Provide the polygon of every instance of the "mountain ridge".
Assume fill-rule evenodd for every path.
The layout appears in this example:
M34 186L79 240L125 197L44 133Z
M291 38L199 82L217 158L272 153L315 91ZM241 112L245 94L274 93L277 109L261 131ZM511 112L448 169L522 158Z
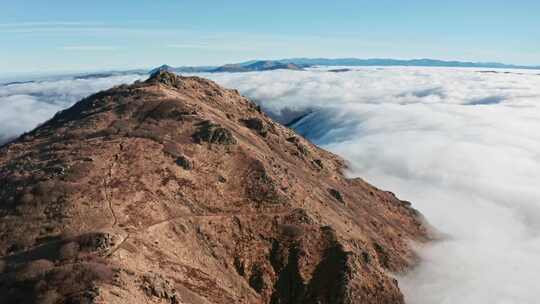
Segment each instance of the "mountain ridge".
M289 129L273 121L256 105L235 90L225 89L211 81L197 77L183 77L159 69L146 81L116 87L90 96L61 112L39 127L0 148L0 298L2 303L152 303L359 303L386 304L404 303L396 281L387 272L403 272L418 261L409 241L426 242L431 238L422 216L406 202L359 179L347 179L343 173L347 165L338 157L315 146Z

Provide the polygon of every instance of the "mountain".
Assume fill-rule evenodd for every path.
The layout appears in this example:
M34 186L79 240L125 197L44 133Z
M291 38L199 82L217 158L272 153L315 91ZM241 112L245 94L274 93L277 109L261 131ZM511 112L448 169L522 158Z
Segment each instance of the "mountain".
M300 70L310 67L317 66L401 66L428 67L459 67L482 68L519 69L536 69L540 70L540 66L529 66L517 65L489 62L474 62L448 61L432 59L415 59L407 60L378 58L370 59L346 58L337 58L333 59L327 58L288 58L290 59L270 60L253 60L240 63L229 64L218 67L207 66L195 67L183 67L173 68L169 67L169 71L173 71L177 73L205 73L212 72L216 73L221 72L241 72L264 71L281 69ZM330 72L343 72L348 71L345 69L330 70Z
M161 72L174 72L174 68L166 64L165 64L151 70L150 71L149 73L152 75L153 74Z
M210 81L196 77L182 77L159 69L146 81L117 87L93 95L60 112L41 126L0 148L0 303L134 303L349 303L386 304L404 303L396 280L388 272L401 273L418 261L410 246L410 241L424 242L430 239L421 215L408 202L400 200L392 193L375 188L361 179L349 179L342 173L347 167L342 159L313 145L290 129L271 120L252 102L233 90L225 89Z
M241 72L262 71L266 71L282 69L295 70L302 70L303 68L302 66L292 63L283 63L279 61L272 61L266 60L268 61L260 61L250 62L246 64L230 64L219 67L210 72Z
M531 66L515 65L499 63L464 62L458 61L447 61L431 59L413 59L409 60L389 59L378 59L338 58L334 59L326 58L288 58L290 59L270 60L254 60L220 66L187 66L173 67L168 65L164 65L150 70L140 69L120 71L107 71L96 73L89 73L65 75L60 75L52 79L62 79L66 78L77 79L92 79L135 74L142 75L150 75L159 70L181 74L212 73L231 73L261 71L268 71L281 69L296 70L302 70L306 68L317 66L385 66L406 66L429 67L459 67L482 68L505 69L517 69L540 70L540 66ZM329 72L337 73L350 71L349 69L339 68L330 70ZM20 83L16 81L5 83L0 83L0 85L10 85Z
M142 75L146 75L148 72L148 70L140 69L134 69L130 70L116 71L113 70L94 73L70 74L58 75L55 77L51 77L43 79L44 81L49 80L70 79L81 80L98 79L103 78L107 78L117 76L134 75L132 74Z
M181 67L177 67L173 70L177 73L207 73L216 68L215 66L185 66Z
M149 74L153 74L158 71L165 71L177 73L234 73L241 72L264 71L283 69L296 70L301 70L306 66L302 66L291 63L282 63L278 61L264 60L266 61L252 61L234 64L228 64L218 67L212 66L172 67L168 65L163 65L154 69L150 70Z
M0 86L9 86L16 85L29 84L34 83L36 82L31 80L29 81L16 81L4 83L0 83Z
M532 66L514 65L498 63L492 63L451 61L447 61L432 59L413 59L409 60L389 59L382 59L378 58L372 59L344 58L331 59L327 58L294 58L290 59L282 59L278 62L289 63L300 65L315 66L407 66L430 67L462 67L485 68L501 68L524 69L540 69L540 66Z
M291 59L269 60L254 60L238 63L222 65L218 67L214 66L193 66L173 67L166 64L148 71L150 75L158 71L163 71L172 72L180 74L185 73L235 73L261 71L267 71L283 69L294 70L302 70L306 68L317 66L404 66L431 67L460 67L483 68L518 69L540 69L540 66L525 66L496 63L463 62L459 61L447 61L431 59L413 59L409 60L387 59L377 59L339 58L335 59L323 58L289 58ZM103 77L107 75L113 76L121 72L109 72L111 73L94 74L78 76L77 78L80 79ZM345 69L342 68L329 70L329 72L337 73L350 71L350 69Z

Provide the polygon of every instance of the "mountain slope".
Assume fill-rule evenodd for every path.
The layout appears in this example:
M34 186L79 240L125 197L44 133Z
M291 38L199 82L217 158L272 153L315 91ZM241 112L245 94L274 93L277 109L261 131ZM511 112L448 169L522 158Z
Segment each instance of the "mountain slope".
M181 77L158 69L148 81L118 87L90 96L62 112L35 130L4 146L0 150L0 303L375 303L404 303L396 282L387 272L401 272L416 262L408 240L428 241L427 231L418 212L389 192L377 189L360 179L347 179L342 173L344 162L336 156L314 146L287 128L272 121L253 103L232 90L222 88L210 81L195 77Z

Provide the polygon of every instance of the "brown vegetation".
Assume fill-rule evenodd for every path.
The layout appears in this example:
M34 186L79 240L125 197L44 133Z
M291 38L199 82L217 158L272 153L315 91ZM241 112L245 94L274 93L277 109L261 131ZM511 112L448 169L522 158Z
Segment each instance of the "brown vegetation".
M317 147L264 115L256 105L233 90L227 90L206 79L179 76L161 71L145 82L119 87L90 96L57 115L42 126L0 149L0 303L37 303L48 304L71 303L319 303L402 303L403 299L396 282L387 272L401 272L416 262L408 241L426 241L428 237L420 215L405 202L358 179L350 180L343 175L344 163L338 157Z

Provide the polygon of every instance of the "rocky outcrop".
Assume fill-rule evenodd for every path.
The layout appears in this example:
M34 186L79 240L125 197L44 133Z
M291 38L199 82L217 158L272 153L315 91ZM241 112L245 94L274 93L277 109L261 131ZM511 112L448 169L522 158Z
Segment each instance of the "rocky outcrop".
M347 179L343 174L344 162L336 156L318 148L261 113L256 105L233 90L224 89L210 81L195 77L181 77L159 69L148 81L120 86L84 99L39 127L0 148L0 303L276 303L404 303L397 282L388 274L402 272L415 263L416 258L409 245L410 240L421 242L428 240L427 231L418 212L389 192L379 190L360 179Z
M204 142L225 145L233 145L237 143L237 141L229 130L223 127L218 124L215 124L209 121L204 121L198 125L198 131L193 135L194 140L199 143Z
M268 134L268 128L267 124L261 119L256 117L255 118L245 119L241 121L245 124L245 126L253 130L259 134L260 135L264 137Z

